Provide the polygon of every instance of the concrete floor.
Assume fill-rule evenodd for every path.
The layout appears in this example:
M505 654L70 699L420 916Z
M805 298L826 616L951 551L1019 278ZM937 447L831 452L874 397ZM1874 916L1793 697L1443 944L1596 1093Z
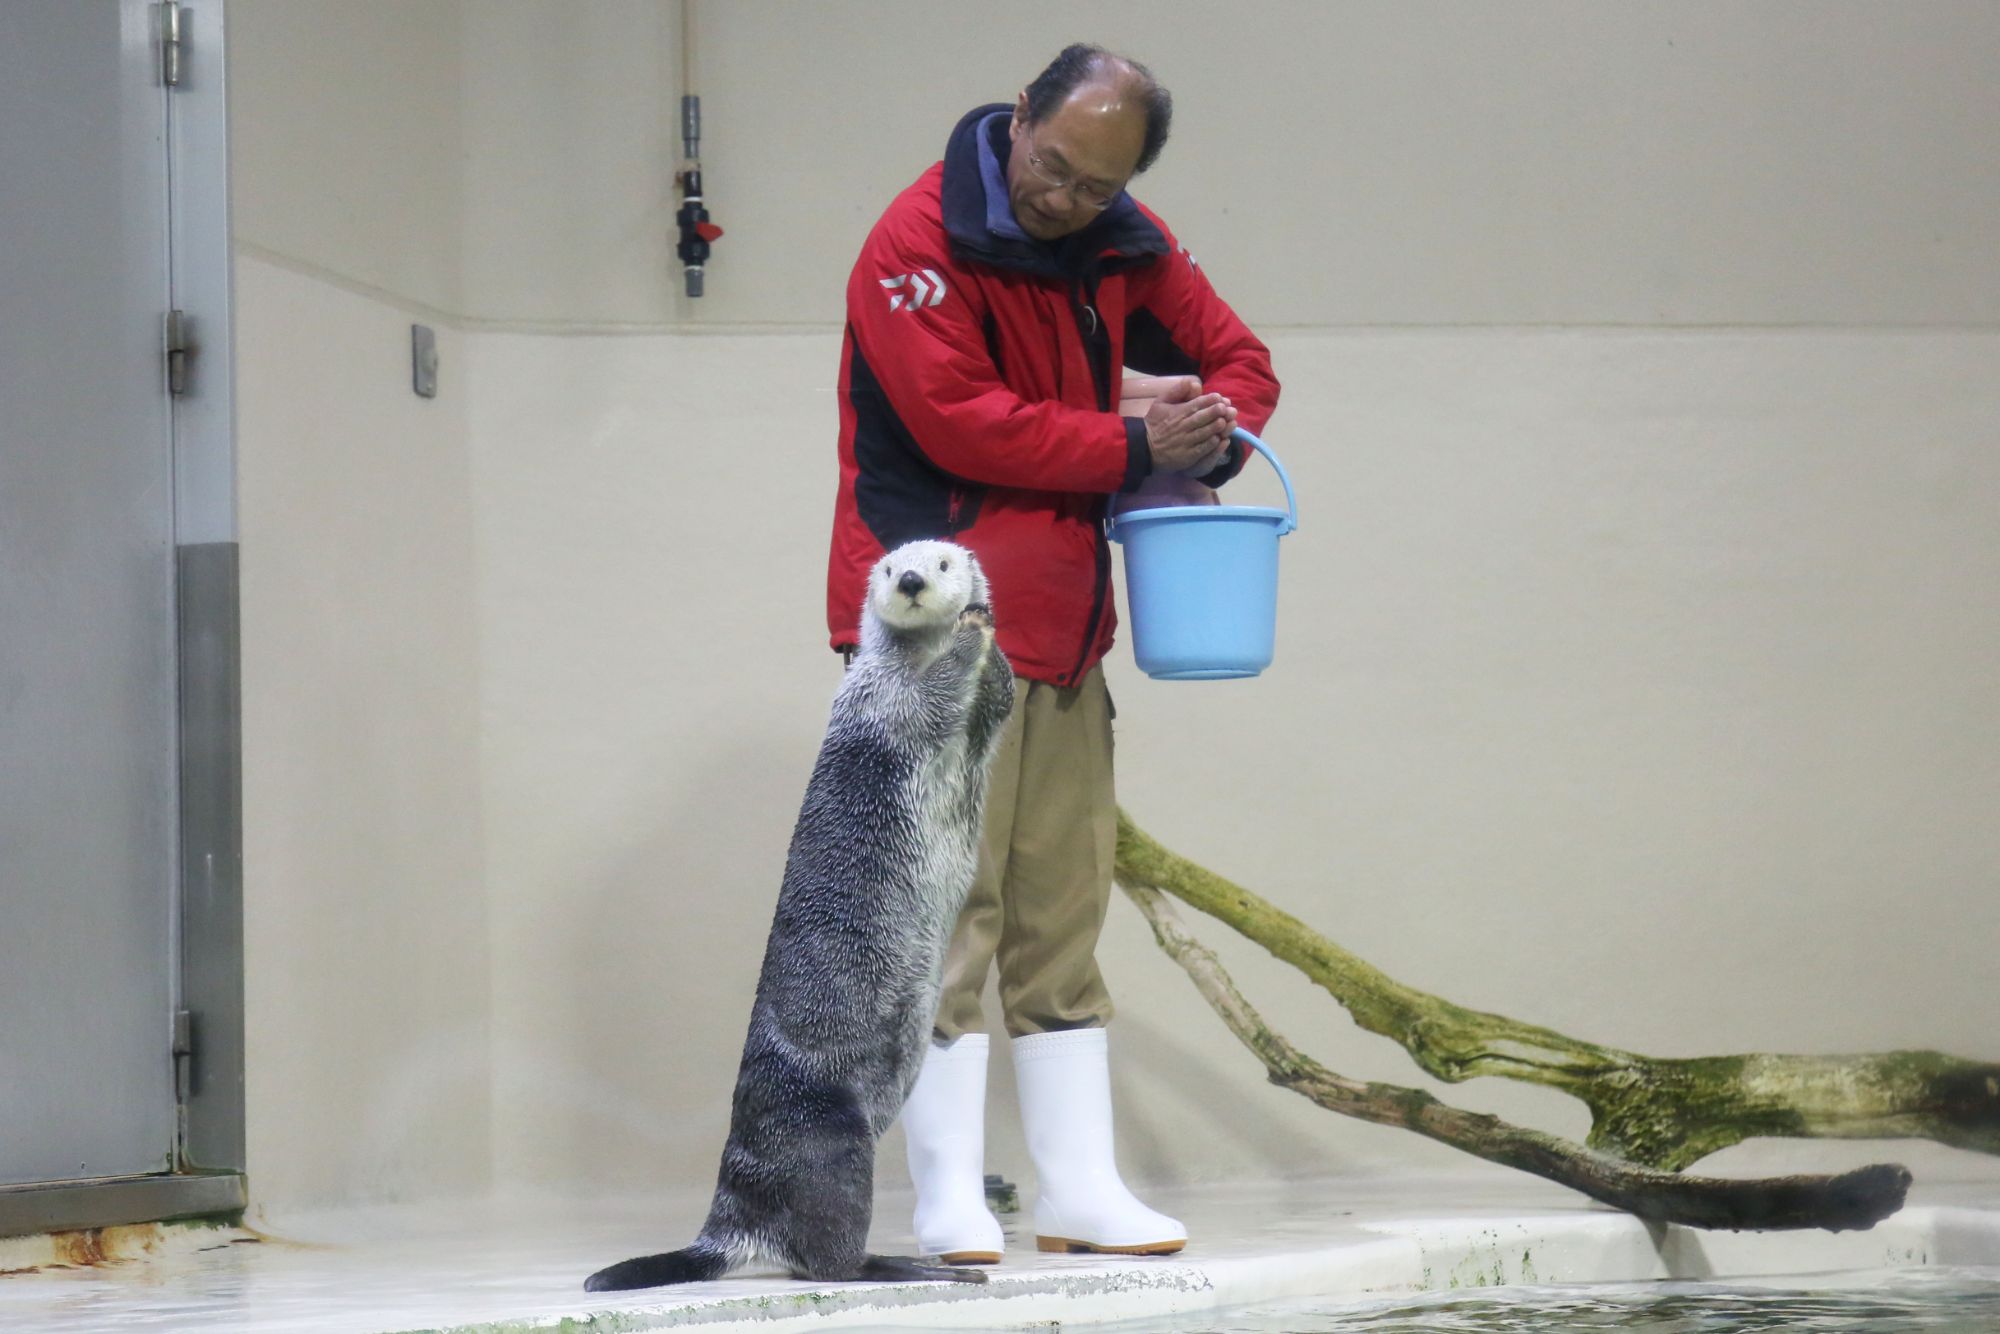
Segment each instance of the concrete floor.
M387 1334L391 1331L642 1330L698 1325L708 1328L1016 1328L1155 1317L1316 1295L1363 1300L1388 1294L1494 1284L1740 1277L1927 1265L2000 1266L2000 1185L1919 1183L1906 1210L1865 1233L1739 1234L1655 1229L1528 1177L1475 1178L1330 1180L1150 1193L1152 1201L1188 1222L1193 1243L1173 1259L1104 1259L1039 1255L1023 1217L1006 1218L1010 1251L985 1285L815 1286L774 1276L609 1296L583 1294L582 1277L612 1260L684 1244L701 1216L706 1197L615 1201L541 1198L384 1208L255 1220L255 1231L173 1228L101 1238L110 1259L52 1252L45 1238L0 1242L0 1329L11 1331L257 1331L261 1334ZM908 1199L887 1195L878 1206L877 1250L908 1251Z

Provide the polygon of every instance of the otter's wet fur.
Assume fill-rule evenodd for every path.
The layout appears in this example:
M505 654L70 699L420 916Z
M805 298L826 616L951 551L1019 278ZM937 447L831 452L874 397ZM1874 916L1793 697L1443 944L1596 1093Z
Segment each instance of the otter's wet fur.
M876 1142L898 1114L920 1070L933 1023L946 947L975 872L991 756L1013 703L1014 677L994 640L987 582L971 552L949 543L924 540L886 554L871 573L860 647L839 689L792 839L734 1094L731 1125L710 1213L696 1241L681 1250L623 1261L589 1277L587 1290L616 1290L715 1279L760 1258L812 1280L984 1281L982 1273L867 1253Z

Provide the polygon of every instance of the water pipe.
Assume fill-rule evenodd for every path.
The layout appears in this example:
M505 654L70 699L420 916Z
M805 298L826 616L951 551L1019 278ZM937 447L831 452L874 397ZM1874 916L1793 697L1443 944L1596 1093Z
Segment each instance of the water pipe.
M699 97L694 91L694 13L696 0L681 0L681 133L685 161L675 180L682 192L682 201L676 216L678 231L677 255L684 266L686 293L691 299L703 296L705 265L711 252L711 243L723 236L723 229L711 222L704 201L700 160L701 115Z

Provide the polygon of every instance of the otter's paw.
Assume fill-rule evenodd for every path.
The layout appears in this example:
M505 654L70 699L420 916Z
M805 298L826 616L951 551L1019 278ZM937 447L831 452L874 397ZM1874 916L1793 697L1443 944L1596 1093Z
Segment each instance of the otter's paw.
M988 630L994 628L991 607L984 604L970 604L960 613L958 622L961 626L969 624Z

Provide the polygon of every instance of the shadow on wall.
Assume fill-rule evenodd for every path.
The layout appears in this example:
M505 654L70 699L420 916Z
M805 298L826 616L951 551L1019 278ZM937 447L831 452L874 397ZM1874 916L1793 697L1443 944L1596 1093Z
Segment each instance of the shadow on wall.
M1364 1164L1345 1153L1347 1146L1334 1139L1305 1133L1279 1113L1276 1102L1260 1096L1271 1090L1246 1052L1241 1067L1215 1068L1212 1053L1128 1007L1115 1020L1118 1157L1133 1180L1173 1182L1218 1176L1213 1153L1193 1162L1172 1127L1208 1123L1228 1142L1233 1174L1270 1180L1358 1171ZM1207 1070L1214 1079L1190 1079L1185 1072ZM1113 902L1112 914L1131 911L1129 903ZM1119 929L1115 919L1106 930Z
M682 1188L709 1180L726 1136L731 1091L796 808L810 761L774 730L761 737L745 734L694 763L656 763L662 781L644 819L628 810L602 823L640 836L579 865L572 882L522 887L531 904L518 918L498 913L497 963L510 974L495 1016L497 1181L503 1185L593 1185L635 1190ZM1210 1122L1230 1141L1225 1174L1276 1178L1354 1168L1343 1148L1290 1125L1250 1066L1229 1073L1225 1101L1210 1084L1181 1077L1211 1058L1196 1045L1138 1011L1143 988L1130 978L1122 992L1133 999L1116 1020L1120 1158L1134 1181L1168 1182L1219 1176L1208 1154L1193 1163L1173 1127ZM1028 1187L1034 1179L1016 1113L1011 1066L1003 1056L993 1063L989 1103L989 1166ZM892 1189L906 1182L900 1133L882 1141L879 1181ZM730 805L733 796L761 794L758 805ZM1113 920L1106 931L1145 927ZM989 986L988 1014L1000 1013ZM795 784L773 776L796 772Z
M604 1184L649 1189L709 1180L726 1137L731 1093L796 808L806 774L797 745L770 731L694 760L662 755L653 767L662 781L653 798L597 824L635 834L633 841L580 861L570 883L524 886L529 909L507 927L499 966L512 972L496 1013L497 1179L504 1184ZM797 772L796 786L773 776Z

